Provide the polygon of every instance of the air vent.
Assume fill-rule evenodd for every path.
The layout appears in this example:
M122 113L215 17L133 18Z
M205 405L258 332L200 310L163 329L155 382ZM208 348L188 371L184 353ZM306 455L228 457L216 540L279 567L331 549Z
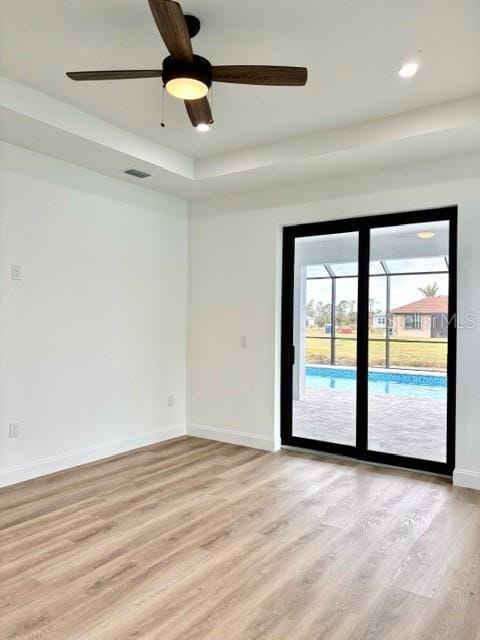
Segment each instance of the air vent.
M125 173L132 176L137 178L142 179L149 177L150 177L150 174L144 172L136 169L130 169L125 171Z

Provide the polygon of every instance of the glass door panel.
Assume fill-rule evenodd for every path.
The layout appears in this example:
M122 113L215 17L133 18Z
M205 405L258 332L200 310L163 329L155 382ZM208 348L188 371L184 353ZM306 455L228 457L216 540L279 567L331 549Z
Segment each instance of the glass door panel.
M369 359L368 392L368 450L393 454L405 457L445 463L447 458L447 384L449 265L449 221L432 222L376 228L370 231L370 263L376 265L369 278ZM382 266L384 274L378 273L378 263Z
M356 446L357 328L358 304L358 232L295 238L295 247L293 306L294 311L293 332L293 341L295 352L292 381L293 414L292 419L292 437L335 444Z

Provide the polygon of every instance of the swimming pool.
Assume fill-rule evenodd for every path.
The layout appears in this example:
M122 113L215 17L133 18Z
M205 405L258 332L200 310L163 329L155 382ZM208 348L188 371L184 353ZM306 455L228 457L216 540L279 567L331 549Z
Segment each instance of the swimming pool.
M369 371L368 377L369 381L369 392L386 395L445 400L447 392L447 379L445 375L436 375L416 373L395 372L396 371ZM350 391L354 391L356 387L356 370L346 368L334 368L319 366L306 366L306 374L305 383L307 388L332 389Z

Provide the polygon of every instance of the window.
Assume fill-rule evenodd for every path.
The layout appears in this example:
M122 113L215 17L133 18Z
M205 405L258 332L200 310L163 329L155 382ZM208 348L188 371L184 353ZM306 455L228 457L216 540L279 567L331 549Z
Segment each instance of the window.
M404 325L405 329L409 329L416 330L421 329L421 318L419 314L415 313L416 314L406 315L404 318Z

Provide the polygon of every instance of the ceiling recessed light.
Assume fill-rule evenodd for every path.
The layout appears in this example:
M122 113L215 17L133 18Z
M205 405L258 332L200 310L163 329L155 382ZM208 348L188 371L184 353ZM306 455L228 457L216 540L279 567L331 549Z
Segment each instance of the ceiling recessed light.
M412 62L411 63L407 63L404 65L402 67L399 71L399 75L403 78L410 78L414 76L417 72L419 67L418 63Z
M211 129L210 128L209 124L205 123L201 123L196 126L197 131L202 132L207 132Z
M435 235L435 233L431 231L422 231L417 233L417 236L422 239L430 239L434 237Z

